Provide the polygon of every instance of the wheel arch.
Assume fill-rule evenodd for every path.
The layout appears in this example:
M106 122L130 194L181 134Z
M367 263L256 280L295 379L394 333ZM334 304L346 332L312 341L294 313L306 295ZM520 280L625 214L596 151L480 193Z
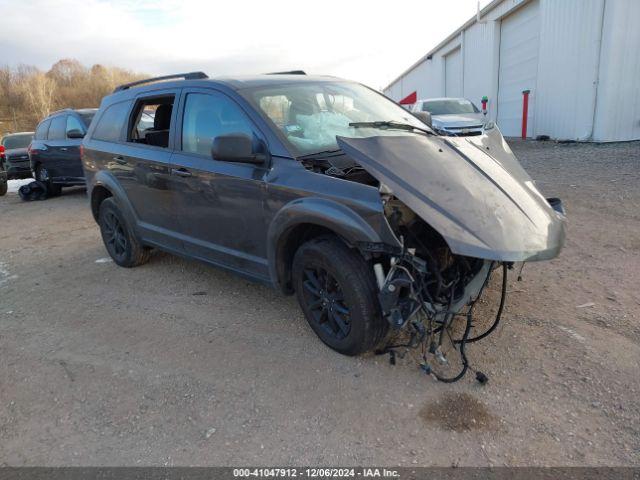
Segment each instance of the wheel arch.
M285 294L293 293L291 282L291 268L296 250L304 243L314 238L325 235L335 235L349 247L353 247L359 242L381 242L380 235L359 215L355 211L344 205L330 200L315 198L305 198L293 201L281 209L271 222L268 234L268 252L269 272L273 283Z
M124 190L112 175L104 171L99 171L92 179L89 193L90 203L92 214L97 223L98 219L100 204L107 198L113 197L132 228L137 232L137 216Z

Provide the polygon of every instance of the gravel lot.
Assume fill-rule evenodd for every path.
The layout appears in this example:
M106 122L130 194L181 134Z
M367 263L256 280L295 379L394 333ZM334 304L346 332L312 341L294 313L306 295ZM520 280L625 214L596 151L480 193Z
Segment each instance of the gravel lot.
M324 347L307 325L293 299L210 267L157 252L146 266L125 270L108 261L83 190L70 190L59 198L24 204L14 192L0 199L0 465L407 465L640 465L640 229L640 142L604 145L513 142L513 149L546 195L563 197L570 219L567 245L560 257L550 262L527 264L521 283L511 276L504 323L490 339L468 347L471 362L491 377L487 385L481 386L469 375L455 385L441 384L422 374L408 357L392 367L384 356L343 357Z

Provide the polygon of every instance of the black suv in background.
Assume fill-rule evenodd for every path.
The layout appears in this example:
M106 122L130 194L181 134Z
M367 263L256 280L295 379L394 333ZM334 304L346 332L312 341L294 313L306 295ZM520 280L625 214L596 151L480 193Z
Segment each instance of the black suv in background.
M81 142L89 127L97 109L64 109L51 114L39 123L28 151L30 162L30 166L35 178L46 185L49 196L59 195L62 187L80 185L84 186L85 182L80 155Z
M23 132L19 133L6 134L0 141L0 161L3 165L9 180L16 179L31 178L30 161L29 163L28 149L33 137L33 132Z
M478 300L491 272L501 263L505 271L510 262L553 259L564 242L564 215L540 194L495 127L475 137L443 137L435 134L428 125L381 94L355 82L300 74L278 74L212 79L200 72L127 83L105 98L83 142L83 162L91 208L109 254L119 266L132 267L146 262L152 246L222 267L296 295L309 324L328 346L350 356L383 345L389 329L406 329L413 339L420 339L440 361L448 354L439 348L447 336L435 333L449 328L460 318L467 320L465 339L471 328L471 314L455 315Z

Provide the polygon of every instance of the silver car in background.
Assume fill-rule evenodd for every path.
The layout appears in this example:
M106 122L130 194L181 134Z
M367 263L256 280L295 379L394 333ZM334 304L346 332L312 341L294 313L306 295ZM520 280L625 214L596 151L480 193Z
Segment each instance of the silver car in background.
M451 136L460 136L481 135L485 121L484 115L472 102L464 98L432 98L428 99L418 100L413 106L411 111L415 113L422 112L427 112L431 114L432 127L440 134Z

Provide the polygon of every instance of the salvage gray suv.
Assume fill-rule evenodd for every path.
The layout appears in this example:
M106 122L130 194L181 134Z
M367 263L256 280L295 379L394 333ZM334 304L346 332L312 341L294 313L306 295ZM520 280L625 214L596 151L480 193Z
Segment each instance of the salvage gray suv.
M442 359L442 332L474 304L492 272L519 262L551 259L559 253L565 237L565 217L560 201L545 199L526 174L495 127L476 137L440 137L418 118L380 94L360 84L329 77L306 76L302 72L213 79L197 72L122 85L105 98L83 142L83 161L92 211L109 254L118 265L131 268L147 261L152 247L197 259L296 294L307 321L324 343L347 356L387 347L391 332L404 331L415 342L428 342L427 349ZM458 347L473 335L471 321L457 342Z

